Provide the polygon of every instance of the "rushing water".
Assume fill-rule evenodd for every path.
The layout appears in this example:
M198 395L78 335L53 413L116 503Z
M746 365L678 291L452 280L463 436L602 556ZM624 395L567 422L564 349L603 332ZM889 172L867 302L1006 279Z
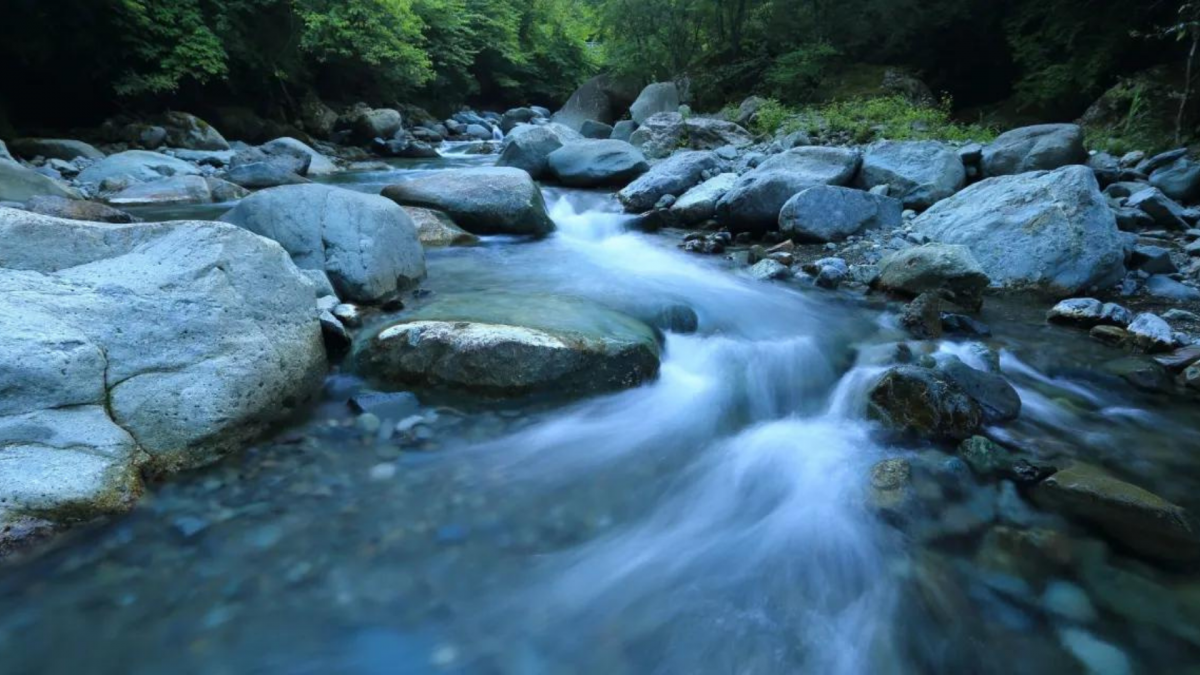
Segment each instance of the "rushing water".
M961 461L934 449L886 446L863 419L863 397L885 345L903 339L888 316L849 295L755 282L717 259L681 254L667 238L629 231L610 194L546 190L558 234L538 242L497 236L476 247L429 252L428 303L449 292L559 293L587 297L641 315L686 304L700 319L695 334L667 333L661 377L641 388L582 401L485 403L467 398L428 400L396 434L360 431L344 402L364 385L348 375L331 375L324 402L274 439L217 465L159 485L131 516L71 533L49 551L0 567L0 673L597 673L1036 673L1103 672L1175 672L1200 661L1200 586L1190 574L1156 571L1109 552L1089 535L1024 503L1011 485L977 485ZM1145 400L1086 369L1098 348L1072 332L1044 326L1036 313L1000 305L988 315L999 365L1018 387L1025 406L1021 423L996 432L1047 455L1084 455L1195 511L1200 505L1195 404ZM912 460L914 486L929 507L921 520L896 529L870 507L870 468L890 456ZM393 171L338 176L336 182L369 191L419 172L492 161L459 153L442 163L400 162ZM1016 549L1016 563L996 554L1014 528L1045 533L1071 552L1041 561L1046 548ZM982 345L947 342L933 354L989 368ZM1046 598L1052 592L1088 606L1068 618ZM212 217L213 213L181 210L174 217Z

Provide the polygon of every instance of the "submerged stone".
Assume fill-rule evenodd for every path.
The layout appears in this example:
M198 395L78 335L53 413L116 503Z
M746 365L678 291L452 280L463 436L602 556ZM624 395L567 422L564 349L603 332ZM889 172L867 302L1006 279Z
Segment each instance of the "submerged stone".
M657 375L661 350L656 332L644 323L590 301L557 296L519 296L503 294L482 294L473 296L445 297L399 322L383 326L358 340L353 357L356 370L365 376L388 384L443 386L489 395L512 396L539 393L578 395L635 386Z

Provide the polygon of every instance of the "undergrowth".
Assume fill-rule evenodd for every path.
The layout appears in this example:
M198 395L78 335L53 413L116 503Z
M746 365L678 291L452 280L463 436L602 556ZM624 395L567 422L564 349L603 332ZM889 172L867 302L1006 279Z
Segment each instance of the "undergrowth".
M989 141L996 136L996 131L981 124L964 124L954 121L950 114L950 103L948 99L936 106L917 105L902 96L859 98L816 106L800 108L789 107L773 99L768 99L759 109L752 123L752 131L760 135L783 134L802 132L814 137L835 138L855 143L868 143L879 139L898 140ZM736 108L726 108L726 115L736 115Z

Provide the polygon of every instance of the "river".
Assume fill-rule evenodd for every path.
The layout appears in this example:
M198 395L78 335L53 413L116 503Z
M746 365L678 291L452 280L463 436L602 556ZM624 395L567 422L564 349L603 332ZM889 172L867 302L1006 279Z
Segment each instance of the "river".
M331 373L321 403L268 440L215 466L157 484L130 516L70 532L47 550L0 566L0 673L410 674L951 673L1179 672L1200 662L1200 576L1156 569L1111 550L1092 534L1024 502L1011 484L979 484L961 459L934 449L885 444L864 419L865 393L889 345L904 338L893 315L857 295L754 281L719 258L682 253L671 236L634 232L609 193L545 189L557 233L539 242L494 236L475 247L429 251L425 304L449 293L571 294L639 313L689 306L699 318L695 333L667 333L661 375L639 389L577 401L534 400L497 404L460 397L422 397L407 430L391 435L359 427L345 401L366 386L348 374ZM1099 347L1080 332L1044 325L1044 308L996 301L982 315L995 332L985 345L948 341L932 350L983 368L990 349L1023 396L1022 421L996 434L1051 455L1084 456L1194 511L1200 508L1200 426L1195 403L1146 398L1097 374L1090 366ZM871 466L886 458L908 458L924 510L901 524L880 516L870 494ZM454 147L444 161L396 162L392 170L338 175L332 182L368 192L421 172L492 162ZM147 217L216 217L222 209L173 209L142 212Z

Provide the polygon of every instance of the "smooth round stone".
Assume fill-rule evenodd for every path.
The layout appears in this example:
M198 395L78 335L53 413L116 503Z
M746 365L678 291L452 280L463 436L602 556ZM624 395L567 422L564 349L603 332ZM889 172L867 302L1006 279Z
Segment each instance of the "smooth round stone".
M1052 581L1047 584L1041 600L1043 608L1049 614L1080 623L1088 623L1094 621L1097 617L1097 612L1085 591L1075 584L1064 581Z

